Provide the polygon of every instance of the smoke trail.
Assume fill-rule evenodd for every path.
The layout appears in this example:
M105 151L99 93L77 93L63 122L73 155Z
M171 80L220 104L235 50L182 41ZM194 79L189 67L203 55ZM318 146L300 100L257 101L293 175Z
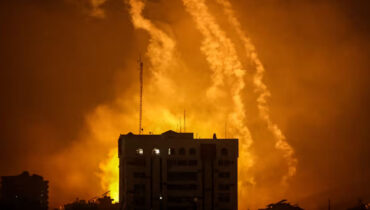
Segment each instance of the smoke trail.
M250 170L253 165L253 160L252 155L249 150L253 140L249 130L245 123L245 108L242 100L241 93L245 86L244 81L245 70L243 68L241 63L238 58L234 45L224 32L216 22L213 16L209 13L208 8L205 4L204 0L183 0L186 9L191 15L204 38L202 43L201 50L206 56L206 58L213 72L212 85L208 91L208 97L212 99L219 99L225 95L225 91L228 90L233 103L232 107L232 111L229 116L230 125L233 129L233 133L238 133L241 141L240 148L240 162L239 172L242 177L239 181L240 190L239 191L239 197L244 197L245 189L241 189L247 185L255 182L250 174Z
M294 150L289 144L286 139L282 132L276 124L272 122L269 113L269 109L267 99L270 95L270 93L267 87L263 82L263 78L265 70L262 64L258 57L257 53L254 46L251 41L245 34L241 28L241 24L237 19L232 8L231 3L227 0L216 0L223 8L224 13L227 15L229 23L231 24L236 31L237 34L244 44L245 51L248 58L254 63L256 70L253 80L255 90L259 95L257 99L257 104L260 116L264 119L267 124L268 128L273 134L276 140L275 147L283 152L288 165L288 173L283 178L282 182L285 184L288 178L295 175L298 161L294 156Z
M142 1L138 0L129 0L130 9L130 13L132 21L134 27L138 29L142 29L148 32L150 36L150 41L147 51L147 55L150 60L151 65L154 69L155 76L158 81L162 85L164 83L168 83L168 81L162 81L166 78L163 74L170 64L173 59L173 57L175 46L175 41L171 39L168 35L154 25L150 20L143 17L142 14L145 5Z
M163 98L164 94L170 95L172 88L172 82L169 77L165 74L168 70L170 66L176 65L176 59L174 59L175 41L171 39L168 35L158 28L148 19L144 18L142 14L145 4L140 0L130 0L127 2L130 8L129 13L133 24L136 29L144 29L150 36L149 45L148 45L146 54L150 62L150 67L149 71L154 75L154 82L146 85L148 92L154 93L151 97L147 97L147 100L150 101L147 114L151 119L159 119L158 115L165 115L167 121L162 126L166 128L177 123L177 117L172 115L172 113L168 112L168 108L161 106L156 97L160 94ZM109 189L113 198L118 201L118 168L117 149L112 149L107 160L100 163L99 167L102 173L100 175L103 189ZM125 119L133 119L133 116L121 116ZM105 113L104 113L102 118L106 118ZM109 121L111 119L105 119L105 121Z

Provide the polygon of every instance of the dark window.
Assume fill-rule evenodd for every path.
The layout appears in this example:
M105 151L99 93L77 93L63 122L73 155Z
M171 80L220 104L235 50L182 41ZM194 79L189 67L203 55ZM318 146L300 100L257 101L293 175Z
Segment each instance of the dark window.
M181 166L186 166L187 165L187 161L185 160L178 160L178 165Z
M168 190L175 190L186 191L197 190L197 185L193 184L168 184L167 187Z
M145 191L145 184L135 184L134 187L134 192L137 193L141 193Z
M223 160L219 160L218 163L219 166L223 166L224 164Z
M172 159L168 159L167 162L167 167L171 167L176 165L176 160Z
M197 173L195 172L168 172L167 177L168 181L196 181L197 179Z
M186 151L185 152L185 148L180 148L179 151L180 156L181 155L185 155Z
M230 173L228 172L220 172L219 175L220 178L229 178L230 177Z
M143 172L134 172L134 177L137 178L145 178L145 173Z
M232 162L234 161L228 160L219 160L218 163L219 166L228 166L234 163Z
M230 202L230 195L227 193L220 193L218 196L218 200L221 202L226 202L224 203Z
M145 204L145 197L143 196L134 196L133 199L135 205L137 205L141 206Z
M196 160L189 160L188 165L190 166L194 166L198 164L198 161Z
M191 160L179 159L181 160L177 159L168 159L167 162L167 167L171 168L172 167L177 165L178 166L194 166L198 165L198 161L196 160Z
M194 148L190 148L189 153L191 155L195 155L196 153L196 149Z
M143 157L136 157L134 158L127 158L127 163L128 165L141 166L145 166L146 164L145 158Z
M169 207L166 209L171 210L188 210L194 208L190 206L172 206L174 207ZM177 201L176 203L178 203ZM180 203L182 203L181 201Z
M171 210L188 210L194 208L190 206L175 206L173 207L169 207L166 209ZM176 203L178 203L177 201ZM180 203L182 203L181 201Z
M172 196L168 196L168 202L172 202L185 204L186 203L190 203L194 202L195 197L187 196L176 197Z
M221 151L221 155L226 156L228 155L228 150L226 148L222 148Z
M230 190L230 185L228 184L219 184L219 190L224 191Z

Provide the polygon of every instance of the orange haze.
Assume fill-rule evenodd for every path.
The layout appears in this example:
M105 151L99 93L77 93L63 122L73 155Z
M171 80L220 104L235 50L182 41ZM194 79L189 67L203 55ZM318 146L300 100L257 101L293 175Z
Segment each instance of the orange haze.
M221 0L179 0L175 1L153 0L74 0L32 1L20 0L15 3L11 0L0 3L2 33L1 40L1 126L0 139L1 175L11 175L25 170L42 175L50 181L50 203L56 207L79 198L88 200L110 190L110 195L118 201L118 169L117 142L119 135L138 131L139 103L139 72L137 60L141 54L144 64L143 133L160 133L170 130L179 131L183 129L183 114L186 109L186 130L202 138L210 138L215 132L220 139L226 136L240 138L239 173L239 209L256 209L285 198L308 209L324 208L329 197L338 204L356 202L358 198L369 199L369 171L368 99L369 31L367 4L358 2L353 5L344 0L312 1L265 0L251 1Z

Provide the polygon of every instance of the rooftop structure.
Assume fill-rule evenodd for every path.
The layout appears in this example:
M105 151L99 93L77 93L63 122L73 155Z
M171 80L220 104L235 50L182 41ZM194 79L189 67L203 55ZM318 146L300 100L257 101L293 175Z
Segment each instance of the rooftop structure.
M237 169L238 147L238 139L217 139L215 135L213 139L194 139L193 133L177 133L173 131L168 131L160 135L135 135L131 133L119 136L119 156L120 160L119 177L120 184L119 191L119 197L121 205L121 209L160 209L169 210L196 209L211 210L215 209L226 210L236 210L238 205L237 196Z
M78 200L78 198L75 202L64 205L64 210L119 210L119 204L117 203L113 203L113 199L105 194L104 193L103 197L98 198L87 201L83 200Z

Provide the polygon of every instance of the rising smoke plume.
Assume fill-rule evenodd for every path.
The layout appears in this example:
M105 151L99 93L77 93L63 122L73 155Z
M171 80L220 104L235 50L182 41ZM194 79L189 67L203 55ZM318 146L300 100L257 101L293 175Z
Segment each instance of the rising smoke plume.
M195 93L175 84L180 84L181 74L192 71L184 63L176 47L176 39L148 18L144 17L143 12L145 5L144 1L138 0L130 0L126 2L129 7L129 12L133 26L137 29L143 31L149 35L149 41L145 55L149 63L145 62L146 80L144 91L144 116L143 121L146 132L160 133L169 128L176 130L181 122L178 115L180 107L194 107L194 103L200 106L192 109L186 121L191 125L189 130L196 131L198 135L209 136L209 128L214 128L219 134L223 129L219 122L228 122L228 132L240 139L239 176L239 199L241 208L247 206L248 196L256 184L253 171L255 157L252 151L253 138L247 124L248 120L246 116L247 108L243 100L245 91L245 78L247 73L240 60L235 45L218 23L203 0L183 0L183 4L195 23L203 38L200 50L204 55L211 71L209 86L203 86L195 85L197 89L205 89L206 91L197 93L204 96L206 100L200 101L195 98ZM278 137L276 147L285 151L292 148L285 142L280 130L269 118L266 98L269 94L267 88L262 82L263 68L255 53L253 46L240 30L240 25L231 12L230 5L221 2L230 20L236 27L239 37L245 42L247 55L256 65L257 71L254 81L257 90L260 94L257 105L261 115L266 121L270 130ZM121 130L115 121L125 121L137 118L135 109L125 113L120 113L115 107L103 105L92 114L92 119L89 124L93 135L99 136L98 139L117 138L117 134L121 131L123 125L125 131L135 131L137 126L132 123L121 122ZM118 200L118 178L117 153L115 148L110 151L107 160L100 162L101 177L103 189L109 190L114 199ZM127 101L117 98L116 106L124 108L131 106ZM289 176L295 175L289 161ZM212 119L201 118L206 112ZM285 158L291 158L292 153L285 153ZM136 93L131 96L137 99L138 95ZM106 124L115 126L102 125L102 121ZM104 133L99 132L104 129Z
M90 0L57 0L53 1L5 0L0 2L2 37L1 35L0 90L2 94L0 131L0 175L15 175L25 170L41 175L50 182L50 208L73 202L77 198L89 200L113 188L111 195L115 197L118 187L117 141L119 134L138 131L139 73L136 61L140 54L144 61L144 133L154 132L158 134L171 129L179 132L180 119L186 109L186 130L204 138L212 137L213 132L222 138L225 129L228 138L241 136L230 129L230 115L235 107L231 95L230 80L235 77L223 76L220 68L222 79L217 79L204 54L199 48L203 45L204 38L192 17L185 9L182 1L147 0L141 14L175 43L172 60L167 68L163 70L166 80L157 78L158 69L152 64L147 53L151 37L148 31L137 28L133 25L129 7L120 0L108 0L98 7L105 13L99 18L92 17L92 4ZM238 57L246 71L244 77L245 86L241 94L246 111L245 118L254 141L250 148L254 163L250 170L255 180L255 184L239 190L255 190L245 198L247 205L243 209L257 209L284 197L306 209L327 209L327 198L345 203L332 202L338 205L350 207L358 198L369 198L369 131L369 48L369 1L315 1L305 0L297 1L275 0L242 1L230 0L234 11L247 38L251 39L266 70L263 80L273 95L273 100L269 100L270 116L283 132L294 149L294 155L299 161L299 169L294 177L288 177L288 166L283 150L276 149L276 141L265 120L261 118L257 100L260 93L255 86L256 66L247 54L242 40L224 10L223 4L206 0L209 12L237 49ZM161 80L167 81L168 85L154 85ZM281 180L287 177L288 185L281 185ZM241 181L249 178L240 176Z
M175 42L164 32L158 28L148 19L144 18L142 14L145 4L139 0L129 0L128 3L131 20L135 28L143 30L149 34L150 36L149 44L145 55L149 58L150 64L149 70L154 76L154 82L145 87L150 89L147 91L149 96L147 101L149 102L147 115L153 116L153 113L163 108L156 103L154 98L150 98L150 94L156 96L152 91L157 91L164 94L166 90L172 90L172 84L165 74L170 66L174 64L173 56L175 48ZM114 163L118 163L116 149L112 149L109 156L109 159L100 164L102 183L103 188L107 189L111 192L111 196L118 202L118 169ZM176 116L172 116L170 112L166 112L166 108L165 110L160 110L161 113L167 113L166 120L171 121L170 124L177 122ZM130 118L136 119L136 117L132 116ZM128 118L128 116L124 117Z

